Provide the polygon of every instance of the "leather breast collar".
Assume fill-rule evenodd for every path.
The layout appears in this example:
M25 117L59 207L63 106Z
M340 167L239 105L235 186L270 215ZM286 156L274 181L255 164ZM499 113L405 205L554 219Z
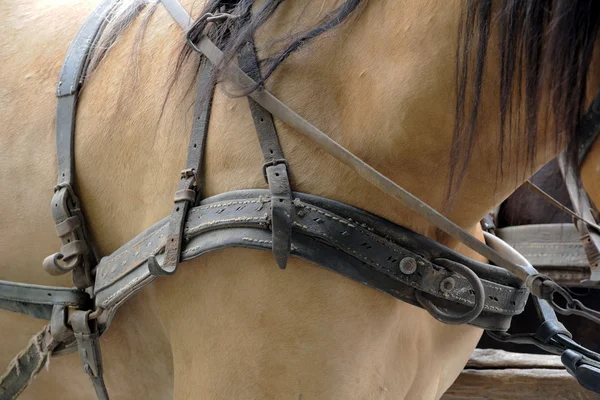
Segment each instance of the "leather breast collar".
M264 158L263 170L269 189L230 192L202 200L200 185L205 141L209 123L210 103L197 101L186 166L181 175L171 215L98 262L88 238L81 208L73 190L74 174L73 140L77 99L90 49L102 32L108 16L118 0L105 0L84 24L71 45L60 76L57 94L57 145L59 177L52 205L57 232L63 243L61 251L44 260L44 269L55 275L72 271L76 288L64 289L0 282L0 307L50 320L49 324L17 359L17 368L13 365L0 380L2 398L15 398L26 386L21 374L35 375L51 354L77 350L100 399L108 399L108 393L104 384L98 336L108 328L117 309L131 296L158 277L173 274L181 261L190 260L210 251L231 247L272 251L279 266L283 269L290 254L307 260L426 310L439 321L452 324L467 323L487 329L498 339L531 343L562 356L565 367L586 387L600 393L600 356L574 343L569 333L556 318L554 311L575 313L600 321L600 314L584 307L553 281L540 274L509 247L491 238L493 247L487 246L359 159L291 110L263 88L247 95ZM273 121L273 116L282 120L356 171L359 175L402 202L429 221L494 262L500 267L477 262L410 230L348 205L311 195L292 192L285 159ZM214 90L211 65L220 65L223 55L207 36L196 42L188 36L189 43L209 61L200 73L197 99ZM261 79L253 44L249 42L239 55L239 67L228 66L227 73L249 88ZM512 316L521 313L530 294L539 310L541 325L537 332L525 335L507 334ZM163 4L185 31L192 27L192 20L176 0L162 0ZM60 301L42 302L39 295L43 290L61 294ZM195 23L217 22L231 14L206 14ZM565 298L567 308L556 305L555 295Z

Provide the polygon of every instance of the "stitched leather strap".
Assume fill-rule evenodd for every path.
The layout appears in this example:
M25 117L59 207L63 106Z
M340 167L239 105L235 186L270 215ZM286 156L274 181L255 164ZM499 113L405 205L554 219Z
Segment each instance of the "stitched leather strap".
M271 192L271 213L272 251L281 270L285 268L290 251L292 230L292 216L293 212L292 193L289 180L286 161L278 137L272 115L249 96L248 101L264 159L263 170ZM260 71L253 42L249 41L242 49L239 58L240 68L256 81L260 81Z
M288 107L268 91L264 89L259 91L254 91L248 95L272 114L312 141L329 154L345 164L363 178L381 190L399 201L426 220L478 253L498 265L506 269L530 285L530 289L537 295L543 295L543 286L549 287L552 283L547 277L537 276L537 271L531 267L518 265L504 257L477 239L453 222L412 194L379 172L333 140ZM221 65L224 57L222 51L216 47L208 37L204 36L196 44L188 37L189 44L197 51L205 55L213 65ZM256 82L236 66L231 64L226 67L226 75L243 87L256 87ZM536 276L536 279L526 279L531 276Z
M517 278L503 269L473 261L427 238L350 206L320 197L295 193L294 232L292 239L292 254L309 260L404 301L420 306L415 294L418 290L427 293L437 306L459 313L469 310L475 305L475 296L470 292L471 284L462 274L452 272L443 267L445 258L460 263L475 271L482 280L485 291L483 312L471 324L493 329L508 329L509 317L522 311L528 292ZM242 247L266 250L272 250L271 232L267 230L270 198L268 190L250 190L227 193L207 199L189 212L185 230L186 244L182 253L182 261L197 257L206 252L231 247ZM125 245L112 255L100 261L95 289L97 306L106 309L105 316L109 316L125 300L152 280L146 265L149 256L165 245L166 221L162 221ZM404 259L415 262L414 270L403 269ZM453 288L441 287L451 277Z

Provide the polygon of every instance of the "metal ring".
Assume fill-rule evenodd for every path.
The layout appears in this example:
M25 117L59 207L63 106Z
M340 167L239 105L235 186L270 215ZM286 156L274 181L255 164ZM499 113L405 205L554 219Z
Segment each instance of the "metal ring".
M456 325L469 323L479 316L483 309L485 304L485 291L482 283L479 277L472 270L460 263L446 259L437 259L433 262L442 266L451 271L463 276L468 280L474 290L475 302L473 308L466 312L461 314L448 313L442 310L429 299L425 297L425 293L418 291L416 293L416 297L419 303L435 318L443 323Z

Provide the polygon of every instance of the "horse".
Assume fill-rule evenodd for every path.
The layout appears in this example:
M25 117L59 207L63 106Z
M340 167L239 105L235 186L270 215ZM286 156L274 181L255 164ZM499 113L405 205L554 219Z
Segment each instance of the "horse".
M590 2L530 2L524 12L514 1L502 6L486 1L321 1L241 1L262 18L245 29L222 36L230 61L245 35L253 35L263 67L266 87L288 105L355 154L483 241L479 220L563 148L575 146L574 126L597 83L592 55L598 24L598 9ZM271 254L245 249L225 249L182 264L175 275L157 280L122 307L101 341L106 382L113 398L291 398L439 398L460 373L483 331L470 325L445 325L426 312L293 256L281 272ZM125 0L116 9L96 47L79 103L75 148L76 184L97 253L107 255L169 213L191 126L198 58L189 53L185 36L160 3ZM57 177L54 134L55 82L71 39L97 2L88 0L53 2L24 0L2 4L1 87L2 153L0 179L2 279L35 284L72 286L69 277L48 277L39 263L58 246L48 206ZM275 124L287 159L293 189L347 203L423 234L467 256L485 260L373 186L276 119ZM237 189L264 188L260 154L246 101L221 81L214 94L204 163L205 197ZM90 399L93 392L75 354L54 358L23 393L22 398ZM1 311L1 361L7 363L43 325L37 320ZM596 177L597 143L580 172L584 184L593 199L600 198ZM181 1L195 21L219 1L197 2ZM537 104L543 100L550 104L544 115Z

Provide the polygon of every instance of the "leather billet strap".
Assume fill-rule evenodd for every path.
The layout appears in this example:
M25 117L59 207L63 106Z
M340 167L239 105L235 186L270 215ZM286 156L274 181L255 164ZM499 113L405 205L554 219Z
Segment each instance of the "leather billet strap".
M36 318L50 320L52 316L52 311L55 306L62 306L80 309L86 309L93 305L92 301L87 293L80 290L74 289L27 284L4 281L0 281L0 308L14 312L18 312Z
M119 0L105 0L96 8L83 24L70 46L64 63L61 70L57 87L56 138L58 165L58 181L52 201L52 214L56 225L57 233L62 243L61 251L46 258L43 264L45 270L54 276L73 271L73 281L78 288L83 289L93 285L92 269L96 263L96 257L87 234L84 217L77 197L74 192L75 173L74 156L74 139L76 110L79 91L84 79L84 73L91 50L107 22L107 17Z
M579 168L582 165L592 145L600 134L600 89L596 95L581 121L578 128L578 134L579 146L577 150L577 161Z
M90 319L90 310L86 311L76 311L71 314L69 319L76 339L80 357L84 370L90 378L94 387L98 400L108 400L109 396L104 382L102 361L99 343L99 331L96 321Z
M263 171L271 193L271 216L272 250L277 263L281 269L285 269L291 246L293 203L292 198L292 192L288 176L287 163L282 150L272 115L249 96L248 101L264 159ZM238 58L240 68L256 81L260 81L261 77L255 48L253 41L248 41L242 49Z
M592 286L597 285L600 281L600 232L595 229L596 224L589 225L582 221L592 221L596 222L595 209L583 187L579 183L574 171L566 165L566 156L563 152L558 158L560 167L568 193L576 213L582 217L576 224L580 233L580 237L590 266L590 279L581 283Z
M348 205L315 196L294 193L293 229L291 253L421 308L416 292L423 292L438 308L459 314L478 306L469 278L442 267L448 260L464 265L479 275L485 291L482 312L469 323L488 329L507 330L510 324L510 318L523 310L528 293L519 280L503 269L471 260L421 235ZM200 206L190 209L184 230L186 244L182 250L182 260L190 260L207 252L232 247L272 250L272 237L269 227L270 193L267 189L230 192L204 200ZM167 220L163 220L107 257L99 262L95 288L96 306L107 310L101 317L109 318L124 301L154 279L147 266L147 259L166 245ZM414 263L414 269L405 268L407 263Z
M206 136L208 129L214 86L212 78L212 67L209 63L201 69L198 81L197 94L194 112L194 119L187 156L186 167L182 172L174 199L174 205L169 220L164 260L162 266L153 255L149 261L150 271L157 276L173 274L176 270L180 260L183 230L188 209L195 204L201 192L199 185L199 178L201 174Z

